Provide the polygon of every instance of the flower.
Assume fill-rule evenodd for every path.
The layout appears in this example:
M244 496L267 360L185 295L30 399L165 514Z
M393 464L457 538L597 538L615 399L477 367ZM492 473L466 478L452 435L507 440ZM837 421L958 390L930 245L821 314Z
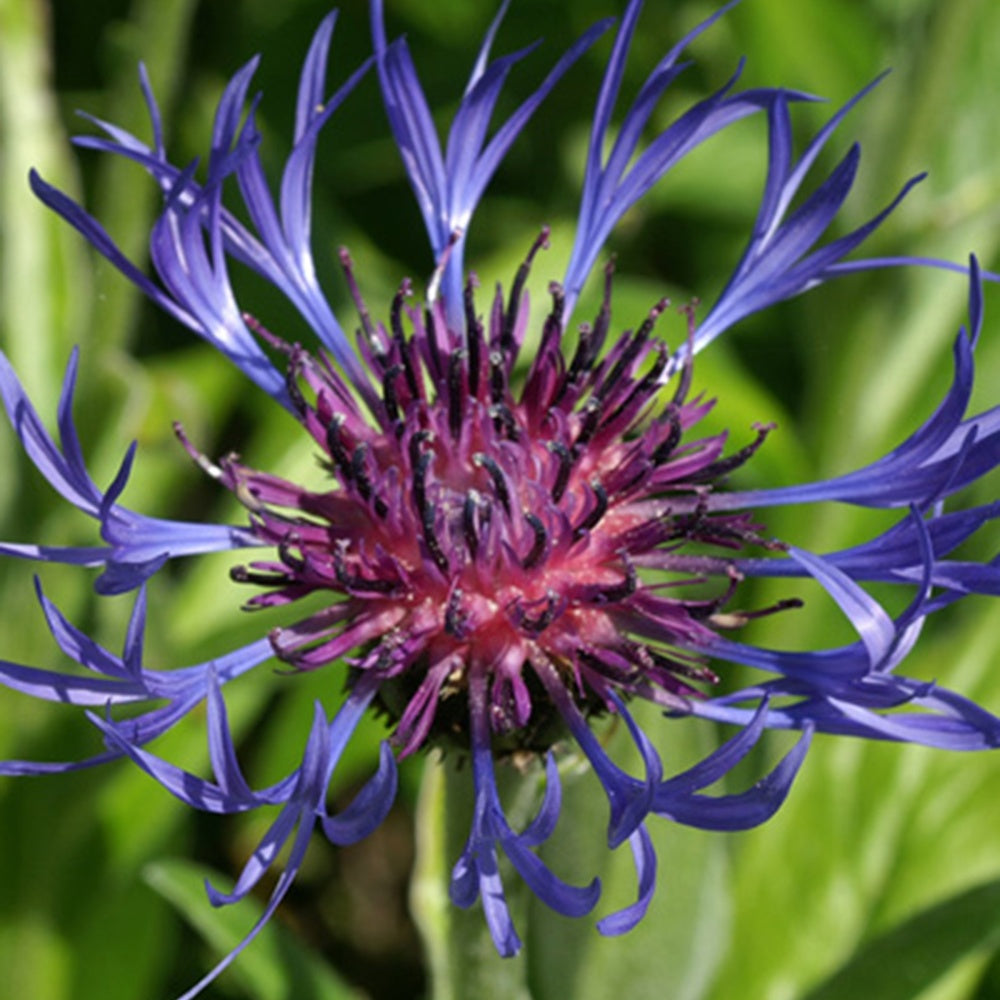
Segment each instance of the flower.
M707 829L739 830L762 823L781 806L815 731L972 750L998 745L1000 720L953 692L896 673L930 615L969 594L998 592L998 565L951 558L960 544L1000 512L1000 503L948 510L947 500L1000 464L1000 408L969 416L974 348L983 324L982 275L974 257L969 263L969 326L955 338L953 383L927 422L884 458L847 475L811 483L745 491L726 489L726 475L752 459L772 428L739 450L697 428L713 403L692 393L696 353L739 320L847 272L907 262L898 258L845 259L880 225L919 177L865 225L821 243L852 187L860 156L857 145L809 194L802 187L821 150L867 87L832 116L797 159L792 150L790 106L813 98L786 89L738 89L739 73L644 144L640 143L660 98L683 69L681 54L731 3L688 34L656 65L615 132L610 124L642 3L631 0L617 29L596 105L573 249L544 319L534 330L524 286L548 239L543 228L509 287L484 306L463 258L475 210L511 145L553 87L611 23L596 24L557 62L537 90L490 134L490 122L506 77L526 52L489 60L506 4L488 30L443 150L404 40L388 41L381 2L372 3L374 54L328 99L323 90L335 15L320 24L301 73L294 138L276 201L264 176L253 104L243 117L256 60L235 74L220 101L205 175L169 162L149 81L140 74L154 132L152 146L107 123L79 144L134 160L160 184L165 203L149 239L156 282L127 260L95 218L33 173L33 191L163 309L219 350L310 435L330 478L320 492L245 465L234 454L212 461L177 427L178 438L195 463L247 509L243 525L209 525L153 518L120 505L136 446L105 491L88 474L72 417L77 353L67 367L53 439L5 358L0 361L0 394L23 447L53 488L99 524L102 545L76 548L5 542L0 551L23 558L99 568L99 594L137 593L120 657L76 628L38 587L45 622L63 653L90 672L79 675L2 662L0 682L27 695L84 706L106 749L85 761L0 763L0 774L57 772L127 757L192 808L223 814L281 807L229 895L208 888L215 905L245 898L290 841L289 859L249 937L185 996L193 996L230 963L279 906L304 857L317 818L333 844L354 844L381 823L396 796L396 760L428 746L457 747L469 756L474 812L468 839L452 873L451 895L459 907L480 901L498 951L512 955L521 946L504 897L499 851L540 899L562 914L584 916L598 904L600 886L565 883L532 850L552 834L560 815L558 747L571 736L606 791L609 848L628 843L636 865L637 899L597 923L603 934L622 934L643 918L656 884L656 859L646 825L652 815ZM689 151L739 119L765 115L770 149L764 192L749 243L724 290L702 319L687 308L687 337L671 351L656 333L667 301L656 301L637 330L613 332L613 264L605 264L600 308L592 324L573 324L578 300L620 218ZM362 75L376 73L391 127L428 233L434 274L421 302L404 280L392 302L372 310L361 295L347 251L340 258L361 326L354 346L320 288L311 251L310 189L317 138ZM246 549L248 561L231 575L254 590L248 607L287 607L291 623L226 656L164 672L144 666L146 582L172 558ZM332 718L317 704L299 767L275 785L255 791L243 776L227 720L225 685L276 658L294 671L339 670L349 693ZM797 601L741 610L742 581L771 576L813 579L833 598L859 636L851 645L816 651L779 652L727 637L753 618L785 611ZM758 511L776 505L832 502L899 510L896 524L863 544L819 556L769 536ZM670 778L628 706L646 698L673 716L696 716L737 725L738 732L698 764ZM359 720L376 705L393 723L376 772L345 811L330 815L326 790ZM309 346L288 342L239 307L228 275L233 259L284 294L316 336ZM497 792L496 763L511 754L543 759L546 792L536 817L522 831L512 828ZM149 750L151 742L204 702L213 778L191 774ZM705 792L747 757L766 729L795 729L802 734L774 769L741 794ZM630 775L608 756L591 723L606 714L622 717L644 771ZM757 668L767 679L735 691L722 688L718 674L728 662ZM902 588L910 603L894 618L861 585ZM235 180L244 204L239 215L222 204Z

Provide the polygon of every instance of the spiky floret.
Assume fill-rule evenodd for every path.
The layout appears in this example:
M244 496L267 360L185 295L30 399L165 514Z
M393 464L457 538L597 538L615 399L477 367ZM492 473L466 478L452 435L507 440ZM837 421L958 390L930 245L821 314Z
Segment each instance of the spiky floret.
M564 358L563 292L556 282L533 356L523 376L515 370L529 327L528 298L522 291L533 259L548 237L540 235L505 299L499 287L485 320L476 311L474 281L465 289L466 330L454 331L439 303L411 306L409 283L399 288L387 322L374 322L355 286L349 258L342 260L359 309L361 354L380 396L369 410L325 354L286 344L248 316L247 324L288 358L287 390L297 415L314 439L333 482L320 493L246 467L233 455L220 461L216 474L250 512L251 531L279 557L235 568L233 578L267 588L247 602L249 608L287 604L321 590L331 604L293 626L271 632L275 654L295 667L314 670L355 652L354 668L379 679L381 701L396 721L394 740L405 755L440 736L469 747L469 679L484 677L489 730L516 749L547 750L554 737L554 707L539 684L540 664L552 666L586 711L614 710L611 694L640 695L679 712L696 690L689 682L713 679L700 651L714 636L713 625L741 621L741 615L719 616L740 577L732 562L704 564L725 579L709 596L680 596L707 576L693 573L689 542L724 549L770 546L749 514L710 511L715 480L747 460L768 433L733 455L723 457L724 434L691 439L690 433L713 404L691 394L691 354L666 388L670 351L652 332L668 302L657 302L639 327L610 340L612 267L606 269L603 301L593 324L580 327L573 356ZM655 551L666 572L650 585L640 578L639 566Z

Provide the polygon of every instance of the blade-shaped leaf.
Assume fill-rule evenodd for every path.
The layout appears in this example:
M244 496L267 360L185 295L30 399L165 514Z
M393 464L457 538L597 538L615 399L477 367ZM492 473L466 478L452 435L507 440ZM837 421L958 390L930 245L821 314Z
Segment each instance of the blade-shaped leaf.
M851 959L828 979L806 995L802 1000L846 1000L861 997L877 997L881 1000L910 1000L936 982L960 960L975 950L1000 943L1000 881L994 881L959 894L921 912L862 946Z
M276 921L266 926L255 942L242 953L231 974L242 981L248 995L256 1000L281 1000L290 996L303 1000L360 1000L361 995L338 976L316 955L309 952L296 936L285 930ZM217 886L226 880L213 870L182 860L157 861L146 868L145 875L147 882L173 905L217 953L224 954L238 945L262 911L262 906L250 897L234 907L213 908L206 897L204 887L206 878Z

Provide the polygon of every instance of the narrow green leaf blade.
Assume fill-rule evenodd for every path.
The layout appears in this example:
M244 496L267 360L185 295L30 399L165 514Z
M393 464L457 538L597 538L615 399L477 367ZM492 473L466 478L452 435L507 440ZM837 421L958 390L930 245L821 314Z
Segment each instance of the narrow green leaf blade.
M309 952L296 937L275 922L271 922L232 967L232 975L243 983L247 995L255 1000L286 1000L289 996L301 1000L361 1000L361 994L341 979L317 956ZM202 936L216 953L225 954L238 945L260 915L263 907L253 899L246 899L236 906L213 909L205 894L204 883L206 877L219 886L225 879L209 868L179 859L159 861L148 866L145 873L147 882L174 906Z
M975 950L1000 943L1000 880L973 888L919 913L861 947L850 961L806 996L804 1000L850 1000L859 997L876 997L880 1000L909 1000L944 976L958 961Z

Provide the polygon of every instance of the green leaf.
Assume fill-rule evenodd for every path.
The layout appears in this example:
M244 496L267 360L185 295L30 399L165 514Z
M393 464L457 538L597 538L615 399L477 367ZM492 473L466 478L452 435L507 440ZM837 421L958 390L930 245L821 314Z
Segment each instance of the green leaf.
M339 977L317 956L307 950L297 937L273 919L233 965L231 975L241 981L247 996L259 1000L359 1000L361 995ZM220 957L238 945L259 917L264 908L251 897L230 907L213 908L206 897L204 883L207 878L215 885L224 884L225 878L209 868L181 860L166 860L150 864L145 871L146 881L175 907Z
M50 181L75 190L77 182L60 126L57 105L52 92L44 5L34 0L6 0L0 6L0 180L0 223L4 235L0 264L0 337L5 352L28 386L41 413L53 411L70 345L84 336L90 293L84 245L79 236L32 196L27 182L29 168L36 168Z
M909 1000L942 978L958 961L975 950L1000 945L1000 881L994 881L969 890L917 914L891 930L862 946L851 960L826 981L806 995L805 1000L845 1000L860 997L876 997L880 1000Z
M829 0L817 0L802 4L790 4L775 0L762 0L736 10L729 26L739 25L737 36L741 52L750 50L749 70L752 82L780 83L842 100L857 91L879 68L878 34L870 15L864 8Z
M72 979L69 949L65 940L54 925L39 914L21 915L18 921L0 923L0 955L4 960L5 988L11 990L13 996L31 997L35 1000L60 1000L71 995Z
M75 886L69 881L63 892L64 897L75 891L83 899L75 901L79 911L71 934L73 966L71 981L63 995L78 1000L133 1000L137 997L157 997L172 965L171 954L180 937L180 927L166 903L158 898L129 871L123 879L113 879L84 864L87 875L86 886ZM19 995L36 997L35 992L27 991Z

